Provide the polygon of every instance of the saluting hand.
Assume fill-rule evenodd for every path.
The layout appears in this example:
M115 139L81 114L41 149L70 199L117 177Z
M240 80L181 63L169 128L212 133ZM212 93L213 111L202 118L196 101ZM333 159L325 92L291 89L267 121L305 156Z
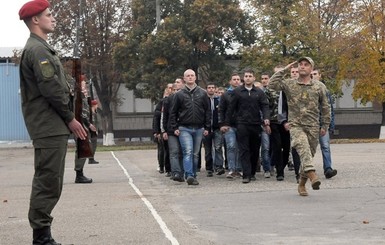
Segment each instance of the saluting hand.
M298 63L298 61L295 61L289 64L284 68L285 70L288 69L292 68L292 67Z

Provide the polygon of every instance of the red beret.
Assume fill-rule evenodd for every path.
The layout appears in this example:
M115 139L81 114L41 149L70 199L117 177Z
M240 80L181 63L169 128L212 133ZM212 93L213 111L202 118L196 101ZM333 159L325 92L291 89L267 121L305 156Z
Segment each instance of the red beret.
M19 14L20 20L23 20L39 14L49 7L50 7L50 3L46 0L33 0L24 4L19 11Z
M98 104L97 100L91 100L91 105L93 106Z

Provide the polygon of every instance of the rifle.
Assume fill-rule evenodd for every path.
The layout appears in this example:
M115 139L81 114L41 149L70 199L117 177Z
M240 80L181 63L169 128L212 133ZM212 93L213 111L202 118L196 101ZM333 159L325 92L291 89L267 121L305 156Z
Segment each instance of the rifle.
M76 38L74 48L74 52L72 62L73 60L73 65L72 74L75 80L75 106L74 104L75 110L75 119L81 123L84 127L82 116L83 104L83 99L84 95L82 94L81 83L82 82L81 75L81 65L78 48L79 36L79 30L81 10L81 6L82 4L80 0L79 15L78 19L76 21L77 28L76 31ZM87 136L85 140L78 138L76 139L77 159L85 158L89 158L94 156L93 155L88 129L85 129L87 133Z
M80 59L78 58L73 58L73 68L72 72L75 79L75 119L80 122L83 126L84 128L82 115L83 107L83 99L84 95L82 94L81 87L81 66ZM90 139L90 135L88 129L85 129L87 133L87 136L85 140L78 138L76 140L77 153L77 157L78 159L82 158L86 158L93 157L93 153L92 151Z

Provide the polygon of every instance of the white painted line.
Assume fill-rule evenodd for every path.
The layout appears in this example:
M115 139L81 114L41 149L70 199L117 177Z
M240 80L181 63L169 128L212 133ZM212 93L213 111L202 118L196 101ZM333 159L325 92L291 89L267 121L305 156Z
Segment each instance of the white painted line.
M172 245L179 245L179 243L173 235L161 217L153 206L148 200L141 192L136 186L133 182L133 180L130 176L128 172L115 155L114 152L110 151L113 157L121 168L128 179L130 185L135 191L150 211L162 230L166 237L170 241Z

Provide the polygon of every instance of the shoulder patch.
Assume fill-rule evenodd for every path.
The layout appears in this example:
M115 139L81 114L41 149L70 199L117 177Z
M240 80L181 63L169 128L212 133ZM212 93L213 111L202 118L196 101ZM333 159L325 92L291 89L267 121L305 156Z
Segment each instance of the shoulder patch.
M54 68L52 64L50 63L48 59L43 59L39 62L41 70L41 71L44 78L52 78L54 75Z

